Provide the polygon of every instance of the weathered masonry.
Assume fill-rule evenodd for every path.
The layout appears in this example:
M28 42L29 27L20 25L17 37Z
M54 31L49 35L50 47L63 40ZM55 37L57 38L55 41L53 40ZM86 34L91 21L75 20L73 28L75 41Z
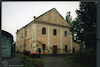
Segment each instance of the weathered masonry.
M70 31L69 30L70 26L71 27L64 19L55 8L54 8L50 10L36 18L34 15L34 20L30 22L30 23L23 27L19 30L17 30L16 35L16 51L23 52L25 50L29 51L32 50L36 49L40 49L42 54L62 54L75 52L79 51L80 47L78 44L73 42L72 40L72 36Z

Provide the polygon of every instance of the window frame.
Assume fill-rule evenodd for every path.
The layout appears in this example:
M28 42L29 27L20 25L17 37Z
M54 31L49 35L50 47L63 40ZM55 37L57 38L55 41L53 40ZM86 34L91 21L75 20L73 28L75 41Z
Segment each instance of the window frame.
M46 48L46 44L42 44L42 50L45 50Z
M64 34L64 36L68 37L67 36L67 31L65 31Z
M55 28L53 31L53 35L57 35L57 30Z
M46 32L46 28L42 28L42 34L44 34L45 36Z

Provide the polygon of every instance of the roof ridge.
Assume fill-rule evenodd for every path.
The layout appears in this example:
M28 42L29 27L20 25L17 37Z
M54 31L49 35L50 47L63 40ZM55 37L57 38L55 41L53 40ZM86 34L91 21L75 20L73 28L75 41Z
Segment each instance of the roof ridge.
M55 11L60 15L62 19L64 19L64 21L66 21L68 25L70 25L64 18L59 12L58 11L54 6L53 8L47 11L36 18L37 21L38 19L39 18L49 12L53 10L57 10Z
M54 8L51 9L45 12L36 18L37 19L47 13L54 9L57 10Z

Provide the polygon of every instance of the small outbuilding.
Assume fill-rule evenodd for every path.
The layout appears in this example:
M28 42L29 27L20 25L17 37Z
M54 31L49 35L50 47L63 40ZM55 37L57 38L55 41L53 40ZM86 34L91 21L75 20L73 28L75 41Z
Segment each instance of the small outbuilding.
M13 41L13 36L9 33L3 30L2 31L2 35L1 42L2 40L1 44L2 42L1 49L1 53L2 57L11 57L11 48Z

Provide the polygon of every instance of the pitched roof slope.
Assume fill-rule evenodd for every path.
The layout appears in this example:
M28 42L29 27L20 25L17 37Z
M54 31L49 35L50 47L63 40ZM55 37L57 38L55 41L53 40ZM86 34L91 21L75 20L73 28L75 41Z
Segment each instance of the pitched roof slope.
M36 21L39 21L49 23L60 25L67 26L71 27L70 26L60 14L55 8L54 8L50 10L36 18Z

